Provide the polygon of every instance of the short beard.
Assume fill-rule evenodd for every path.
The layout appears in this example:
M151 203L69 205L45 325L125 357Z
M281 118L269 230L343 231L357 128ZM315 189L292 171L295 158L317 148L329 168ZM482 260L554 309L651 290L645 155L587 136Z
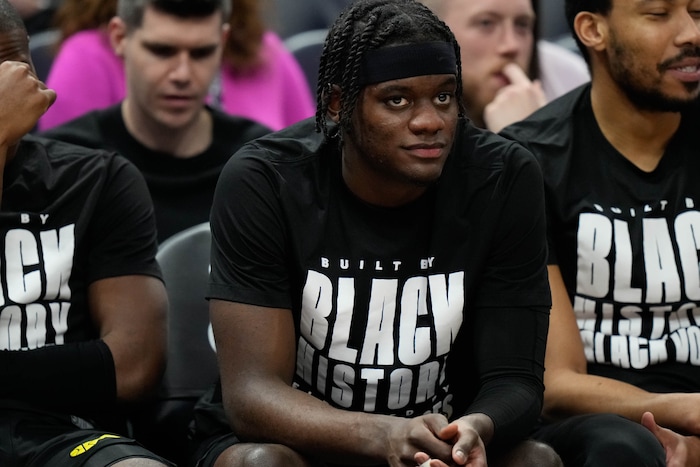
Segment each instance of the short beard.
M622 90L633 105L642 111L663 112L681 112L699 105L700 83L683 83L690 95L694 94L694 97L684 98L676 98L665 95L660 86L646 86L640 82L636 75L641 71L630 65L629 54L627 49L614 39L611 47L614 53L611 62L611 72L617 84ZM700 57L700 48L689 48L683 50L678 56L664 62L656 67L661 74L682 59L690 57Z

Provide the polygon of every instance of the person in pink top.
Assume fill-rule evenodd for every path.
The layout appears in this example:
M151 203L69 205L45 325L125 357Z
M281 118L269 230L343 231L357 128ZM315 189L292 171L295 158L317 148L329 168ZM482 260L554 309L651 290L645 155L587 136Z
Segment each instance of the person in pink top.
M218 101L221 108L226 112L245 116L261 123L272 129L277 130L315 114L315 103L305 77L299 65L278 36L270 30L263 34L260 50L260 65L248 71L236 69L224 61L221 77L221 92ZM217 103L216 94L212 93L212 104Z
M220 73L211 89L210 104L230 114L245 116L276 130L313 115L315 108L313 97L300 66L275 32L265 30L255 0L236 0L230 18L231 28ZM57 92L57 101L39 121L38 128L43 131L78 117L91 110L108 107L124 99L126 90L123 62L114 52L104 26L116 10L116 0L94 0L95 6L86 8L85 1L65 0L56 18L64 39L59 48L47 79L47 85Z

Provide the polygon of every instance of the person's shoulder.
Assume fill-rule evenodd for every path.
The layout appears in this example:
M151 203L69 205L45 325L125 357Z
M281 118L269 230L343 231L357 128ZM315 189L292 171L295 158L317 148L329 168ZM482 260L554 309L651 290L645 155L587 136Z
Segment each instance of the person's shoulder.
M463 193L474 193L482 190L500 192L513 185L514 181L521 179L526 180L530 183L539 184L541 178L539 166L535 157L529 149L517 141L506 138L487 129L480 128L467 121L458 132L452 152L443 172L443 181Z
M214 132L215 136L246 141L270 133L272 130L264 124L244 116L234 115L230 114L219 109L208 107L214 123Z
M571 133L567 129L571 126L577 107L590 88L590 83L578 87L540 108L524 119L510 125L501 131L500 135L529 145L536 144L547 144L562 145L566 144L565 139L569 137Z
M129 160L117 152L107 149L93 148L58 140L45 138L37 135L27 135L22 139L21 146L25 160L34 161L27 167L36 167L38 176L44 177L52 183L56 183L60 180L70 180L70 184L79 184L83 186L92 186L100 191L108 191L119 190L119 186L129 186L136 193L146 188L145 180L139 169Z
M224 184L229 185L239 184L244 185L255 185L259 189L258 184L264 184L275 180L284 179L298 187L316 176L316 172L323 167L322 161L332 161L330 150L324 145L329 144L322 132L316 132L314 118L309 118L278 131L267 134L244 144L227 160L221 175L221 179L225 180Z
M121 105L118 104L107 108L90 111L82 115L55 127L43 131L36 135L44 138L63 141L92 148L100 148L105 144L103 132L104 128L109 128L114 126L106 123L112 120L121 118Z
M501 172L510 167L515 167L534 160L532 153L516 140L506 138L489 130L478 127L465 120L460 127L453 148L453 156L458 166L468 173L481 177L490 177L494 174Z
M36 135L28 134L22 140L22 150L34 157L45 157L47 164L55 169L63 169L74 167L83 173L114 172L125 166L132 166L128 160L116 152L111 150L92 147L61 140L46 137L42 135Z
M26 145L31 145L37 148L43 148L49 156L56 159L65 158L83 158L87 156L91 156L110 158L118 154L114 151L97 147L92 147L67 141L60 139L47 136L43 134L27 134L22 138L22 143Z
M469 120L462 120L458 127L455 145L455 151L469 155L473 158L483 159L492 159L494 155L506 153L512 148L519 145L516 141L504 137L487 129L478 127Z
M84 54L88 54L93 57L96 53L103 53L109 56L115 56L106 31L101 29L87 29L76 32L72 34L64 40L58 52L65 50L72 50Z
M303 163L314 159L319 156L326 139L323 133L316 130L316 123L313 117L293 124L278 131L269 133L247 143L236 153L232 159L244 157L250 157L275 164L292 164Z
M288 53L283 41L279 35L275 31L271 30L267 30L262 34L261 46L262 50L280 51L284 51Z
M271 30L267 30L263 34L260 46L259 57L260 55L259 68L264 68L282 70L288 69L291 63L296 63L294 56L277 33Z

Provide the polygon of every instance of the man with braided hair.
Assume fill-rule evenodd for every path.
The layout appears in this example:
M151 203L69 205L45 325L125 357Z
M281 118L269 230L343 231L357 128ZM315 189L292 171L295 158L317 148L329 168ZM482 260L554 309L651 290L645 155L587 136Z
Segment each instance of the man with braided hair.
M200 405L195 420L197 438L207 437L196 456L199 466L417 465L433 465L504 466L560 466L553 449L525 440L541 410L544 349L550 299L547 286L544 206L540 172L532 156L519 145L471 126L462 116L460 50L448 27L416 0L360 0L347 7L330 30L320 61L318 109L315 121L311 119L247 144L230 159L219 181L212 210L212 273L208 294L222 382Z

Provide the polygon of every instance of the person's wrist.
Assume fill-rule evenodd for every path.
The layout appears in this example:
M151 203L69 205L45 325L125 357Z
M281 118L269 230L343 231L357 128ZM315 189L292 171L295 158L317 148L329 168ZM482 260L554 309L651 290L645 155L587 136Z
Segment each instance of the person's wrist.
M493 437L494 433L494 427L493 422L488 415L481 413L470 413L460 417L463 421L467 423L477 432L484 442L487 445Z

